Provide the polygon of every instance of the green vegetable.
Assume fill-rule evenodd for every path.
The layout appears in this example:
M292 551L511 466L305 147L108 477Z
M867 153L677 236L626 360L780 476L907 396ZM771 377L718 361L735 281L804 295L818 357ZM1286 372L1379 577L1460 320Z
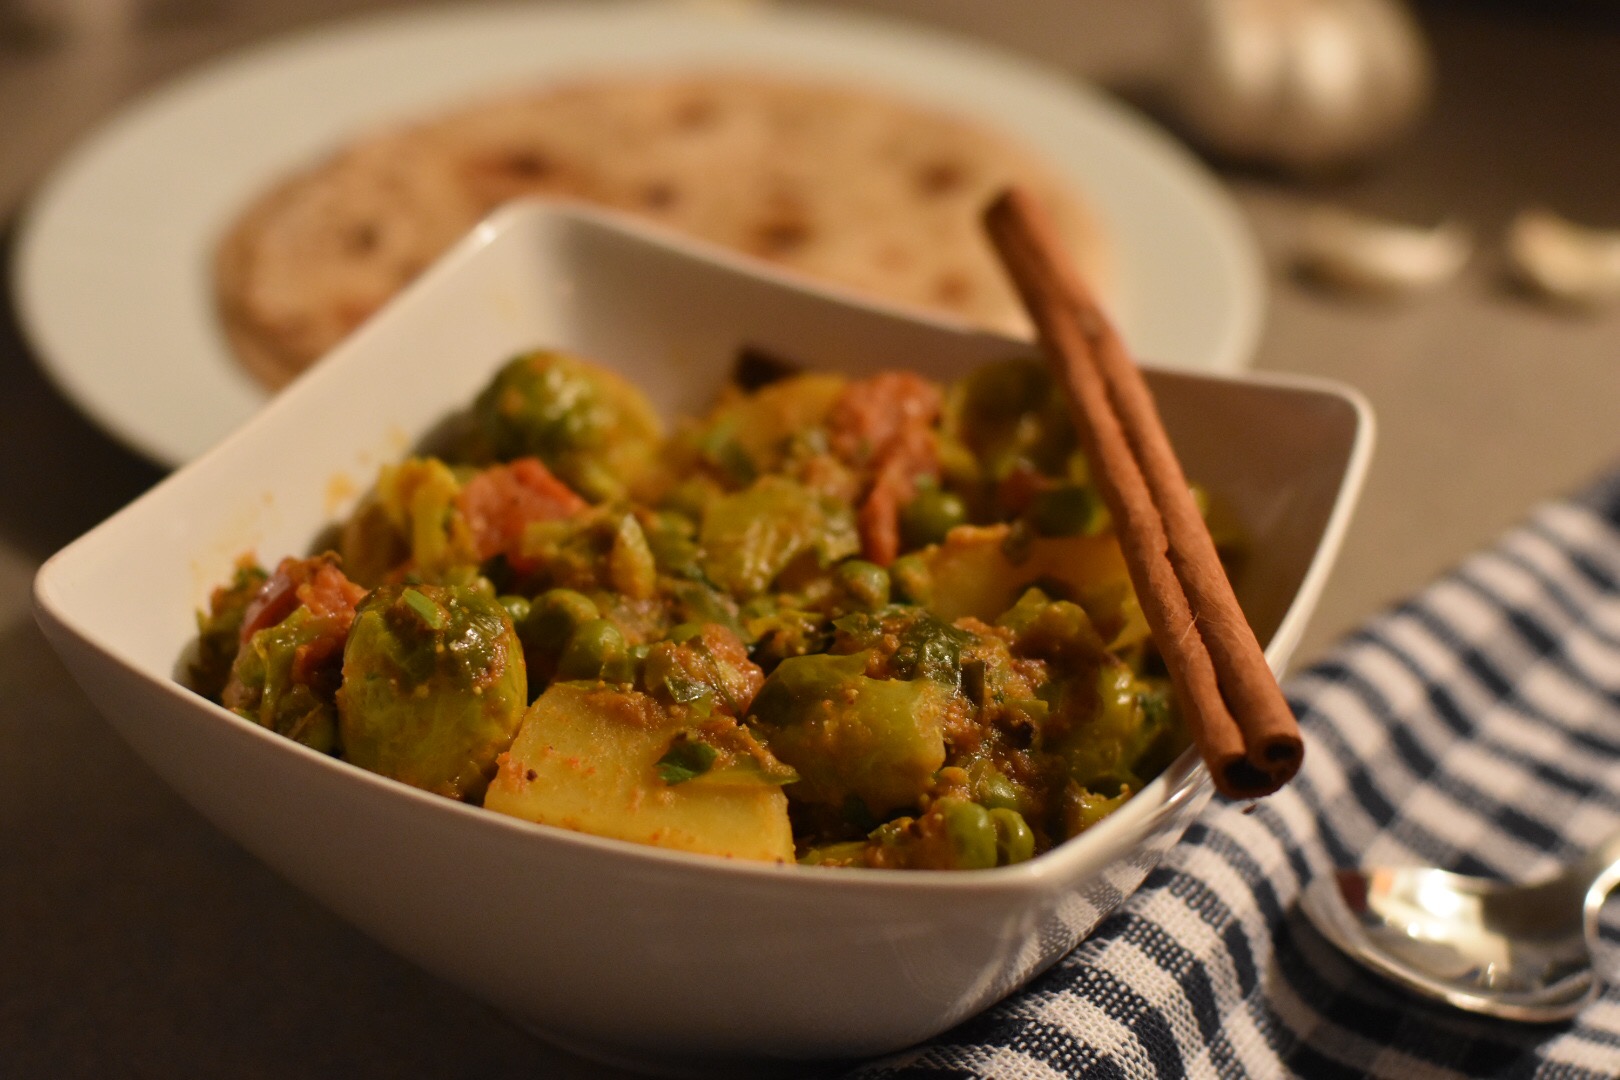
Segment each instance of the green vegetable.
M709 505L701 529L701 545L705 553L703 567L710 582L742 599L760 594L800 556L810 556L823 568L860 550L851 507L793 481L769 475L742 492L719 497Z
M983 365L953 387L947 401L945 430L979 457L992 477L1004 476L1022 464L1054 477L1063 475L1076 442L1066 402L1043 363L1029 358Z
M579 627L600 617L597 605L588 597L572 589L558 588L547 591L533 601L526 616L518 627L533 690L536 696L555 675L560 658Z
M889 573L882 567L862 559L849 559L839 564L835 571L835 579L840 593L840 606L846 610L858 610L873 611L889 604L891 586Z
M892 563L889 570L897 600L919 604L932 592L932 578L927 561L918 554L913 553L901 556Z
M1007 865L1028 860L1034 855L1035 845L1034 834L1022 816L1013 809L1000 807L989 810L989 817L995 831L996 865Z
M482 431L503 461L530 455L538 457L569 487L595 502L622 496L631 482L655 461L660 429L656 415L642 393L616 375L559 353L540 351L518 356L507 363L475 401L474 413Z
M696 738L691 733L682 732L672 741L668 750L655 765L656 772L664 783L672 786L695 778L709 771L718 756L718 750Z
M900 634L897 648L891 660L892 671L901 679L928 678L954 688L961 680L961 648L973 640L972 635L942 622L926 611L919 611Z
M241 648L233 664L230 679L223 692L222 703L229 709L280 734L322 752L335 752L339 741L336 701L341 647L331 651L331 661L317 666L299 662L300 656L331 641L335 632L331 620L318 617L302 605L277 624L255 632Z
M1036 535L1051 537L1095 534L1104 522L1106 511L1096 493L1091 488L1072 485L1064 485L1041 492L1033 499L1025 515Z
M621 631L609 619L597 618L581 624L572 634L557 664L557 678L571 680L601 680L611 682L630 682L634 674L628 647Z
M642 523L646 543L653 558L656 571L687 579L700 578L702 572L699 563L700 551L695 540L696 526L692 519L682 514L670 510L648 514L648 519Z
M900 520L902 544L905 549L915 549L942 542L951 529L966 523L968 518L966 505L957 494L937 488L925 488L903 510Z
M218 700L229 678L231 667L241 647L240 631L247 608L261 591L268 577L266 570L255 564L245 563L238 566L229 585L215 590L211 597L209 611L197 614L198 637L196 654L189 667L188 676L192 688L210 699Z
M532 607L530 600L520 595L508 594L497 595L497 601L507 612L515 627L521 628L528 617Z
M989 811L970 801L949 797L938 800L936 807L944 822L952 854L954 867L961 869L982 869L994 867L997 863L998 833Z
M383 469L375 487L335 533L346 575L297 562L273 579L246 564L200 616L192 684L253 721L389 777L536 821L685 850L808 864L925 869L985 868L1022 862L1103 819L1186 746L1186 734L1155 657L1124 555L1053 377L1033 358L986 365L951 387L934 422L935 390L909 378L793 374L752 391L731 387L713 410L663 440L646 399L616 375L569 356L540 350L515 357L413 457ZM559 489L530 463L480 475L496 463L533 456L593 504L556 516ZM897 476L913 494L897 509L887 497ZM897 528L900 554L884 568L861 554L889 554ZM1241 550L1236 533L1221 527L1222 555Z
M370 770L452 798L477 800L494 772L496 758L514 736L527 703L526 674L520 642L505 609L484 591L462 587L389 585L374 590L358 607L343 654L343 684L336 697L344 755L348 760Z
M721 626L712 624L705 627L676 627L667 640L653 644L648 651L641 670L641 679L649 694L667 706L688 705L698 716L707 716L715 710L737 718L746 708L761 677L758 668L749 661L740 641Z
M1017 809L1020 803L1017 789L1002 771L989 762L980 760L969 767L969 774L973 784L973 800L990 809Z
M443 630L449 622L447 612L434 601L417 588L406 588L401 595L404 602L422 621L429 630Z
M945 758L943 723L948 691L926 678L910 682L866 678L866 653L843 656L820 654L785 659L764 682L750 709L749 722L772 753L799 773L800 781L789 793L794 800L840 808L853 795L877 816L917 803Z

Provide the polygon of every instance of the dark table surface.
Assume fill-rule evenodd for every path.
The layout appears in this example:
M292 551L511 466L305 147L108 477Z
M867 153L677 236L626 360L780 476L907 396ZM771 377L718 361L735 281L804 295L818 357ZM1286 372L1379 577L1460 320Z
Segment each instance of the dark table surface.
M374 945L244 854L161 785L93 711L39 635L30 612L30 580L44 558L156 481L162 472L99 434L37 371L9 307L0 308L0 1075L9 1077L402 1076L612 1075L539 1043L481 1004ZM1437 101L1417 135L1357 174L1312 184L1223 167L1221 172L1269 258L1270 303L1256 367L1337 377L1365 391L1379 415L1379 445L1358 515L1296 663L1498 533L1535 503L1574 488L1620 454L1620 308L1579 317L1537 305L1505 284L1496 241L1515 211L1541 204L1586 223L1620 228L1620 20L1604 4L1430 4L1419 7L1439 73ZM13 2L0 5L0 227L8 252L20 206L57 157L132 94L196 63L281 31L387 5L356 0ZM1353 302L1312 289L1289 272L1288 259L1302 211L1323 199L1419 223L1454 215L1478 229L1482 252L1457 280L1434 292L1392 303ZM1126 77L1151 60L1155 20L1173 6L1118 1L1086 6L1074 35L1052 33L1073 5L1029 0L992 21L970 0L928 4L895 0L862 5L942 21L1100 78Z

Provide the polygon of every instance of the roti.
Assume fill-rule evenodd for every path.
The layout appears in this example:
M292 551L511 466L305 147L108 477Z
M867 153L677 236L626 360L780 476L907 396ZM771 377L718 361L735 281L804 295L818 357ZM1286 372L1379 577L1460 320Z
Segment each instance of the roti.
M1084 274L1106 294L1109 263L1102 231L1072 183L1009 138L974 122L867 88L737 73L597 79L497 97L399 128L366 135L260 197L234 222L220 244L215 265L218 303L232 346L249 369L270 388L282 386L337 343L499 204L520 196L565 197L605 205L801 273L901 304L956 316L988 328L1027 334L1028 321L980 229L979 211L1009 181L1025 185L1046 203Z

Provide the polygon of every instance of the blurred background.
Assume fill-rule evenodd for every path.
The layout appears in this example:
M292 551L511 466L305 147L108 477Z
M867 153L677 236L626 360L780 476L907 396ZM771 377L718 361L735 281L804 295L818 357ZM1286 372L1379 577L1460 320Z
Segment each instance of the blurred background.
M1378 415L1379 443L1357 517L1296 663L1304 665L1371 614L1409 594L1545 500L1571 491L1620 458L1620 304L1552 304L1523 287L1505 264L1504 231L1521 211L1541 206L1594 230L1620 230L1620 6L1601 2L1294 0L842 0L842 4L964 32L1108 87L1188 140L1236 200L1267 261L1268 306L1254 367L1335 377L1364 391ZM239 851L158 784L89 709L32 625L29 584L43 559L159 479L162 471L118 446L75 412L34 366L9 301L9 279L0 308L0 1076L493 1076L598 1074L542 1047L480 1005L370 944ZM6 263L30 193L73 144L133 97L198 64L286 32L402 5L374 0L0 0L0 239ZM1345 292L1300 272L1300 250L1313 214L1330 205L1422 230L1452 220L1471 231L1473 254L1455 275L1398 296ZM1292 43L1314 48L1318 99L1304 75L1280 83L1243 57Z

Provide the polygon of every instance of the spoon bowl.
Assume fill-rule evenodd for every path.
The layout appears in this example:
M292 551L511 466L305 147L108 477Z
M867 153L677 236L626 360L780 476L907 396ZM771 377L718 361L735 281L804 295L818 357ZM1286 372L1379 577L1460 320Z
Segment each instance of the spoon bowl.
M1601 984L1592 962L1599 914L1609 891L1620 881L1620 834L1616 834L1552 877L1517 885L1429 868L1381 868L1342 871L1315 880L1301 895L1301 908L1320 933L1352 959L1407 988L1465 1010L1511 1020L1546 1023L1568 1020L1596 996Z

